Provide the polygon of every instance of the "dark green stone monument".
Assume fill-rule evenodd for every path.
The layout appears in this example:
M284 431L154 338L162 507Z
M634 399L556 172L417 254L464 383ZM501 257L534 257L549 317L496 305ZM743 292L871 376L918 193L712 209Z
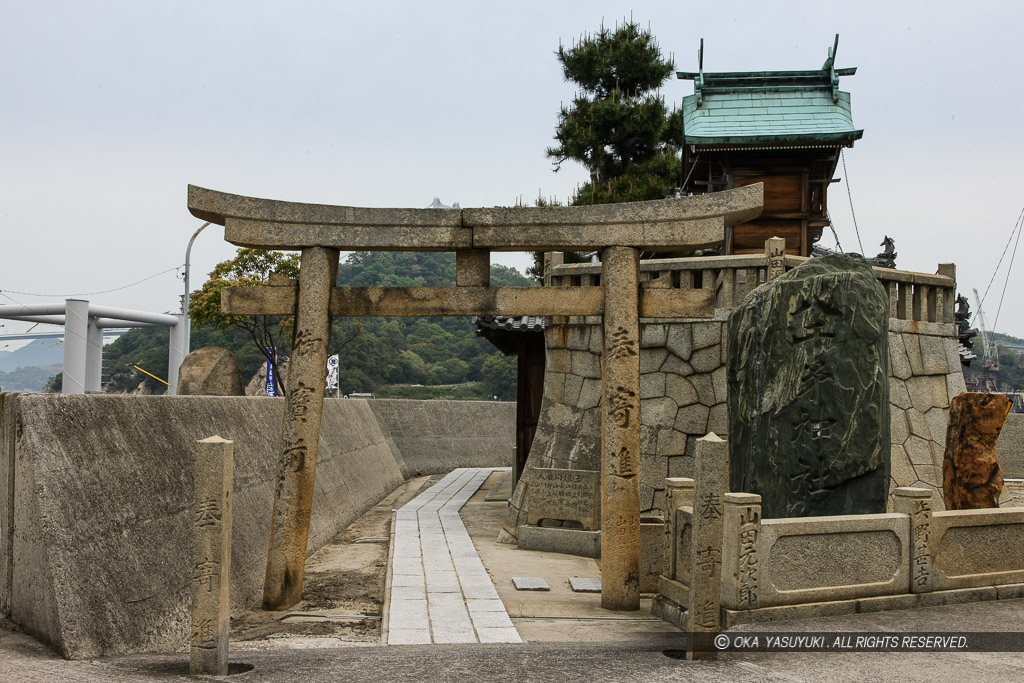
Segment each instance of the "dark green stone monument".
M890 413L888 371L888 297L869 266L858 254L814 258L752 291L729 317L728 355L730 490L760 494L764 517L795 517L886 512L890 476Z

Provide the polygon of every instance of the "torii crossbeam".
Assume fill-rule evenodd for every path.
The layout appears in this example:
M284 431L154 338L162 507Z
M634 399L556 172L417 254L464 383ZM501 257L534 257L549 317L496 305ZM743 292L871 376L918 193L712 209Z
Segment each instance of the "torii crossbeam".
M245 287L222 289L222 311L230 315L297 315L271 528L263 604L266 609L287 609L301 599L320 430L331 316L604 315L602 369L602 606L609 609L638 610L640 536L638 462L640 450L639 317L712 317L714 310L712 290L675 289L668 282L639 283L639 251L677 251L712 247L724 242L725 228L761 215L764 186L758 184L728 191L678 199L579 207L448 209L359 208L265 200L189 186L188 207L196 218L225 226L225 240L239 246L302 251L298 282L282 286ZM339 252L343 250L400 251L456 251L456 287L364 288L335 287ZM600 287L489 287L490 251L570 251L601 250L603 266Z

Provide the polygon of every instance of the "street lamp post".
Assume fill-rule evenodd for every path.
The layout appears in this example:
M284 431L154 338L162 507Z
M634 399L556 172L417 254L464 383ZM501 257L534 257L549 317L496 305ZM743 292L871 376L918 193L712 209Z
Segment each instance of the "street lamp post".
M190 331L191 325L188 311L190 299L190 253L194 242L197 237L204 229L210 225L210 222L204 222L194 233L190 239L187 246L185 258L184 275L184 295L182 301L182 309L184 328L183 347L186 356L190 351Z

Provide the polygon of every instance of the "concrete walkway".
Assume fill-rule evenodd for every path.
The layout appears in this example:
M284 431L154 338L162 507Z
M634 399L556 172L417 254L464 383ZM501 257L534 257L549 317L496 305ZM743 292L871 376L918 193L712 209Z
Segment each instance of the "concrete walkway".
M451 472L435 485L399 509L396 514L389 592L387 645L444 643L522 643L458 513L462 507L497 468L460 468Z

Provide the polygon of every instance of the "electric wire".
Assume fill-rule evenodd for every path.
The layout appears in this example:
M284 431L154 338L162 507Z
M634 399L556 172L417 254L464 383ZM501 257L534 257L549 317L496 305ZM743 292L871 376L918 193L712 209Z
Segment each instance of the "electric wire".
M173 271L177 271L183 266L179 265L157 273L130 284L115 288L101 291L66 294L40 294L0 288L0 293L7 292L20 295L39 297L65 298L79 296L88 296L108 293L118 291L132 287L159 276Z
M1019 219L1016 228L1017 236L1008 266L1003 288L1000 297L999 304L997 308L997 313L992 328L994 332L997 326L999 317L1004 299L1006 290L1014 261L1021 234L1021 225Z
M848 199L859 247L863 256L864 250L854 209L850 187L849 175L847 169L845 161L845 155L843 150L841 150L841 157L846 188L848 195Z
M841 245L837 232L830 216L830 214L826 209L826 217L831 231L835 240L836 245L839 253L845 253Z
M1014 240L1014 233L1018 231L1024 218L1024 208L1020 213L1013 229L1004 248L996 267L993 272L987 287L979 302L979 309L975 311L971 316L969 325L973 323L983 304L992 285L1011 242Z

